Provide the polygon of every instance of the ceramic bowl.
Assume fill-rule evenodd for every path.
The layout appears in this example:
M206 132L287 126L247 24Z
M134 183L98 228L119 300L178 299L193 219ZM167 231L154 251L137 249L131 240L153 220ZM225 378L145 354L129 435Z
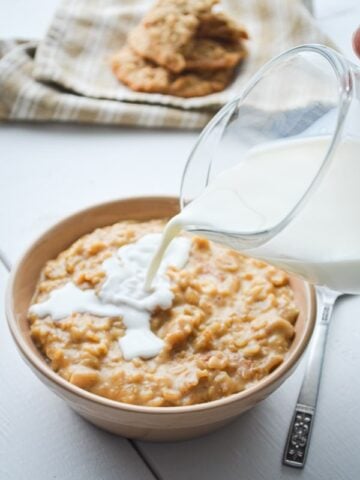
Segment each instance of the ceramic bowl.
M80 415L101 428L123 436L145 440L157 441L186 439L204 434L224 425L271 394L291 374L307 345L314 327L316 312L316 303L314 288L298 278L291 277L291 284L300 313L295 329L296 333L286 360L273 372L253 387L241 392L222 399L192 406L168 407L152 407L131 405L107 399L88 392L68 382L55 373L46 362L35 346L30 336L27 318L27 312L41 270L46 262L71 245L75 240L99 227L109 225L122 220L144 220L169 217L177 213L179 207L177 198L161 197L140 197L119 200L91 207L62 220L46 232L31 245L14 268L9 279L6 306L8 323L18 349L26 362L39 378L46 385Z

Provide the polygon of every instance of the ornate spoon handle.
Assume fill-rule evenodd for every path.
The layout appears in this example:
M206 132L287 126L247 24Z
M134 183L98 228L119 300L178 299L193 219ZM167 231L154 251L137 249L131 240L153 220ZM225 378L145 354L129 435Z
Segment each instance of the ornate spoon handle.
M292 420L290 426L283 456L283 464L291 467L300 468L304 467L310 442L311 433L316 407L320 383L328 330L332 312L336 299L342 294L323 287L318 287L317 292L319 308L318 313L318 320L316 325L310 350L308 362Z

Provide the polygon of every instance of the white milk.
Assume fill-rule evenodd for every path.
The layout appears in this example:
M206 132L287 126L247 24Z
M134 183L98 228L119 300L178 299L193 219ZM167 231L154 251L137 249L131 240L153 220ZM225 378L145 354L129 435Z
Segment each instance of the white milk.
M286 216L297 203L319 170L330 141L325 137L274 143L265 148L254 149L236 166L222 173L205 189L203 193L168 223L163 236L163 241L148 270L146 286L149 287L163 255L172 238L182 229L201 232L203 228L215 231L245 233L244 237L251 232L270 229ZM255 248L251 248L251 242L247 245L239 239L237 245L231 236L221 238L222 242L234 248L238 247L249 255L263 259L284 269L299 275L316 284L324 284L334 289L351 293L360 293L360 142L348 139L338 147L328 169L314 191L300 210L287 226L270 240ZM214 237L205 231L202 235Z
M42 318L48 315L54 320L59 320L77 312L109 317L121 316L126 330L125 335L118 340L123 356L127 360L137 357L149 358L158 354L163 346L163 341L150 330L150 320L152 312L157 308L166 309L171 307L174 295L171 290L169 280L166 275L166 270L171 266L182 268L187 261L191 243L188 238L180 237L176 238L166 253L161 263L158 273L154 279L152 292L148 292L144 290L145 275L149 264L161 241L161 234L147 234L136 242L119 248L116 254L103 262L102 266L106 273L106 278L98 293L91 289L83 290L71 282L51 292L48 299L43 302L31 306L29 311Z

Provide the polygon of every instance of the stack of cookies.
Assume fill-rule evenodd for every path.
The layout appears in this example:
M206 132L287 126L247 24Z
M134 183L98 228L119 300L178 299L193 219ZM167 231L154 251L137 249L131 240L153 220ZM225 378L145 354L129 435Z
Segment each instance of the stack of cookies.
M214 7L220 0L157 0L154 6L128 36L126 44L112 60L113 72L119 80L135 91L151 93L159 93L183 97L194 97L206 95L223 90L231 81L236 67L246 55L244 42L248 37L246 30L223 12L214 11Z

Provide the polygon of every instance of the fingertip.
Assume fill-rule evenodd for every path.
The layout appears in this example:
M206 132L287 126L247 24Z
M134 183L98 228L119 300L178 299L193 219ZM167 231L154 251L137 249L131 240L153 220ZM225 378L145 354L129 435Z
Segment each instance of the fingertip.
M352 41L354 50L358 57L360 57L360 27L358 27L356 31L354 33Z

